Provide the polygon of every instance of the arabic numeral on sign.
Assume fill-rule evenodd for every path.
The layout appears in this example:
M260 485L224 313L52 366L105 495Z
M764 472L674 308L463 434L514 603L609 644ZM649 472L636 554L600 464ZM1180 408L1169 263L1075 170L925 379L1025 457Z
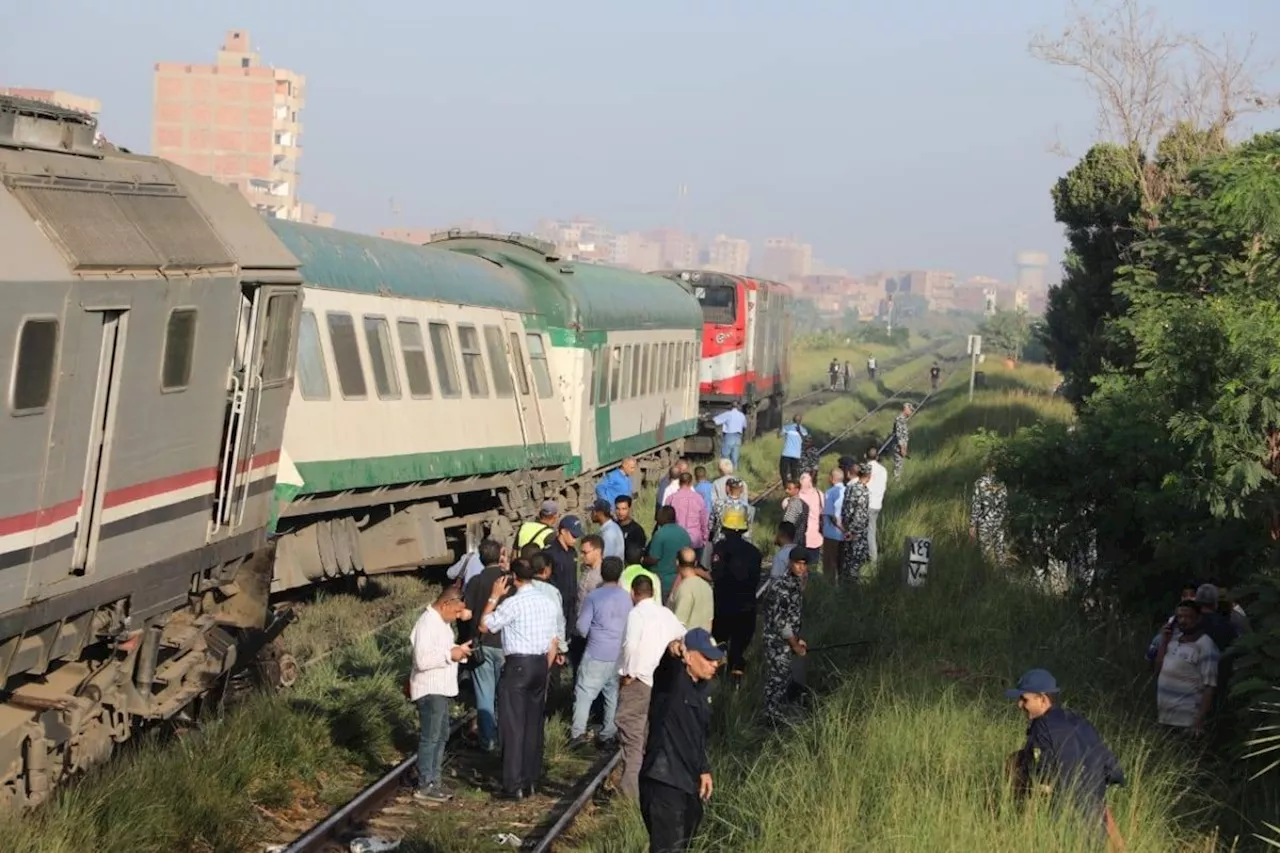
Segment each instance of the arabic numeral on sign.
M910 548L910 555L909 559L913 562L930 562L931 540L926 538L912 538Z

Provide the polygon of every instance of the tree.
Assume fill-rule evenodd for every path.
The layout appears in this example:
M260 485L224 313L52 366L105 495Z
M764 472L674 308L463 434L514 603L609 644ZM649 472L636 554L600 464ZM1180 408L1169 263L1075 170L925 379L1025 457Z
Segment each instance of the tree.
M1254 83L1265 68L1253 59L1253 39L1210 46L1198 37L1169 30L1140 0L1106 0L1095 5L1092 14L1073 2L1071 24L1055 37L1040 33L1029 47L1038 59L1078 72L1097 98L1099 142L1052 190L1056 219L1065 226L1068 248L1062 283L1049 293L1043 342L1054 364L1064 373L1064 393L1078 404L1093 391L1094 381L1107 367L1131 368L1135 355L1133 343L1120 320L1128 308L1126 297L1113 289L1117 268L1129 262L1131 247L1159 225L1159 210L1164 200L1183 191L1189 170L1229 149L1228 132L1240 115L1269 108L1278 102Z
M1009 359L1017 360L1021 358L1023 350L1031 340L1031 327L1029 319L1025 311L998 310L995 314L987 318L979 327L979 332L983 337L986 344Z

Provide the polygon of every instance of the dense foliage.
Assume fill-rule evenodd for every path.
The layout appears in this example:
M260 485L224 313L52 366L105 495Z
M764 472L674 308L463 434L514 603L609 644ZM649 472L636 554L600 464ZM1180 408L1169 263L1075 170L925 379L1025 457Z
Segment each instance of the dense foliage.
M987 352L997 354L1007 359L1020 360L1023 356L1024 351L1031 341L1031 321L1025 311L997 310L994 314L984 319L978 328L978 334L983 335L983 349Z
M1066 378L1066 392L1078 405L1074 427L1044 426L1025 430L998 448L1000 471L1010 485L1014 537L1031 561L1070 560L1089 529L1098 531L1097 572L1076 578L1090 599L1126 609L1165 615L1179 586L1190 580L1217 582L1237 590L1258 630L1239 644L1233 695L1241 708L1256 708L1280 681L1280 574L1277 570L1280 506L1280 134L1264 134L1229 150L1217 135L1179 131L1166 140L1145 181L1164 180L1158 205L1150 203L1127 161L1110 146L1097 146L1054 189L1054 201L1071 245L1064 282L1052 293L1043 338L1051 356Z

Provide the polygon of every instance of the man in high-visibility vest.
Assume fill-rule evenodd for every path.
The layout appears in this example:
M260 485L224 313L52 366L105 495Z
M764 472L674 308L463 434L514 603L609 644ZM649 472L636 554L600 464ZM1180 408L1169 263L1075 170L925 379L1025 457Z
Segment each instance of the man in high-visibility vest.
M545 548L552 533L554 532L559 514L558 505L554 500L547 500L542 503L536 520L523 522L518 529L516 539L516 548L517 552L525 546L531 543L535 544L540 548Z

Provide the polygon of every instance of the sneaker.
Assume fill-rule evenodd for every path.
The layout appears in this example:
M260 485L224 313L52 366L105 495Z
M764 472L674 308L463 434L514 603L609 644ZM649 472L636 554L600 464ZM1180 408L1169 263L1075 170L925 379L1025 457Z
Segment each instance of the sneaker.
M590 738L585 734L574 737L568 742L567 747L572 750L582 749L591 743Z
M611 737L604 737L597 739L596 744L597 748L607 752L616 751L619 747L619 742L616 736Z
M449 801L453 795L439 783L432 783L414 792L413 799L420 802L441 803Z

